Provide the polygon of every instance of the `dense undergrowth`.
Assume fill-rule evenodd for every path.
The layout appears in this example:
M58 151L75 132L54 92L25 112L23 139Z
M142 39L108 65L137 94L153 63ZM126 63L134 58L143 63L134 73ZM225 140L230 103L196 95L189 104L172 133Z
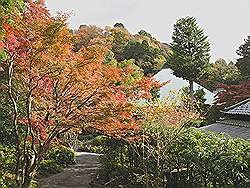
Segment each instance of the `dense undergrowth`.
M63 169L69 165L75 164L75 154L73 150L69 148L62 145L53 145L48 151L48 152L44 158L40 163L37 170L37 177L32 182L32 186L36 188L36 179L39 178L45 177L53 174L61 172ZM1 188L5 188L14 187L14 181L15 163L16 165L14 148L10 146L6 146L0 145L0 167L1 165L0 172L0 186Z
M107 154L101 158L102 167L97 178L100 183L115 187L121 185L125 187L184 187L218 186L249 187L249 179L250 143L249 141L238 139L234 139L224 135L218 135L211 133L207 133L194 129L188 129L182 130L170 143L168 138L173 130L169 129L161 130L158 136L159 130L152 129L144 135L144 139L132 142L128 142L123 140L111 140L104 146L108 148Z

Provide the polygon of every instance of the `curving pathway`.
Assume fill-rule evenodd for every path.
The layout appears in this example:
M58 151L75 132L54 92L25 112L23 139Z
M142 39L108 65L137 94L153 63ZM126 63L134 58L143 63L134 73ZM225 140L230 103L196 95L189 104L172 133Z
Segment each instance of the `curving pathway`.
M39 185L38 187L41 188L91 188L90 184L91 182L92 177L96 172L99 167L100 166L99 161L100 154L91 153L83 152L77 152L76 157L76 165L73 165L68 167L62 172L51 176L46 178L43 178L38 181Z

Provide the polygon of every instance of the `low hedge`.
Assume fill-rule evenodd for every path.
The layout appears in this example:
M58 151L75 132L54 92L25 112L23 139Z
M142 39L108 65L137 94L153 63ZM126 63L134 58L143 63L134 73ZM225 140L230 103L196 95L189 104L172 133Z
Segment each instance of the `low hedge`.
M99 135L95 137L94 136L86 135L86 138L88 138L84 140L78 149L78 151L83 152L87 152L98 153L103 154L107 152L107 146L110 139L109 137L103 135Z
M44 160L42 161L41 162L38 167L38 175L40 176L44 176L61 172L63 169L69 165L71 165L75 164L75 154L73 150L64 146L60 145L53 145L48 151L46 155Z
M69 148L62 145L57 145L52 147L49 149L45 158L45 159L49 160L53 160L54 161L59 165L63 167L65 167L69 165L75 164L75 154L73 150Z
M160 136L151 132L147 134L144 141L127 142L119 140L114 141L115 144L110 145L106 155L103 156L101 161L102 165L99 175L102 182L109 182L114 188L121 184L125 187L175 187L179 186L186 187L188 185L200 187L203 186L221 186L248 187L250 182L250 141L239 139L234 139L228 136L220 134L208 133L195 129L191 128L182 130L170 143L166 141L170 131L162 131ZM152 128L150 131L154 131Z
M41 161L41 162L38 167L38 171L40 176L46 176L50 174L55 174L61 172L63 169L63 167L57 164L57 162L53 160L45 160Z

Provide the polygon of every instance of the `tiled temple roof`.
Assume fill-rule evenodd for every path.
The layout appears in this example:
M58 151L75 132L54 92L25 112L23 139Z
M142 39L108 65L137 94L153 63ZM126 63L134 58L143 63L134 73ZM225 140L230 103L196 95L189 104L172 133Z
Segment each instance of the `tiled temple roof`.
M219 133L225 133L233 137L237 138L248 139L250 140L250 113L250 98L249 98L245 100L229 107L224 109L222 112L225 114L227 114L231 115L230 119L220 120L213 124L199 128L199 129L203 130L207 130ZM243 119L239 119L239 117L241 118Z
M225 108L222 112L226 114L237 115L245 115L250 116L250 98L247 99L236 104L229 107Z
M199 128L201 130L207 130L219 133L225 133L235 138L250 139L250 121L237 121L236 125L235 122L229 122L229 120L225 120L227 121L223 121L217 122L213 124ZM240 122L240 126L239 124Z

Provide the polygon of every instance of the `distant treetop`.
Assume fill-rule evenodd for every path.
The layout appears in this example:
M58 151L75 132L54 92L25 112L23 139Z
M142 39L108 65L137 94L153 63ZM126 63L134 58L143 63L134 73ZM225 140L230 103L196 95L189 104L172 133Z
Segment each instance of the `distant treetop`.
M121 28L126 29L123 24L118 22L119 23L115 23L114 26L114 27L118 27Z

